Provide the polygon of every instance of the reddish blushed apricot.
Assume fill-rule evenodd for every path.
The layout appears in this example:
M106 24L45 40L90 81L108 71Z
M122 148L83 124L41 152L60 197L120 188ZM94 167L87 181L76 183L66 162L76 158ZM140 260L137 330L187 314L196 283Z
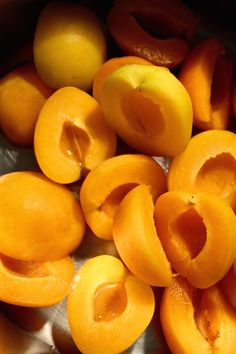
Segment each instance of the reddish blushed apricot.
M153 217L154 211L154 202L150 191L147 186L141 184L128 192L121 202L115 215L112 231L113 238L119 254L121 258L131 272L147 284L155 286L167 286L171 285L172 277L172 273L169 261L168 261L160 241L157 235Z
M215 194L222 198L229 203L234 210L236 210L236 134L232 132L224 130L211 130L202 132L192 137L185 151L174 158L171 161L167 176L168 190L180 189L184 189L204 191L210 192Z
M219 286L215 285L207 289L201 290L195 288L184 279L180 277L173 278L173 285L165 288L161 302L160 312L161 322L165 337L172 354L210 354L214 353L225 354L234 354L236 351L236 320L235 313L231 306L228 304L220 290Z
M59 259L67 255L78 247L83 237L85 229L85 221L80 204L73 193L66 187L53 182L39 172L29 172L13 172L0 177L0 252L9 257L24 261L46 261Z
M112 58L106 61L97 72L94 78L93 83L93 97L98 101L100 101L100 95L102 86L106 78L113 72L121 67L125 65L132 64L138 64L153 65L149 61L137 56L122 56L124 57L120 57Z
M150 157L140 154L125 154L110 158L103 162L87 175L81 186L80 195L80 200L83 212L87 223L96 236L107 240L112 239L112 226L115 213L120 202L127 193L131 189L140 184L144 184L148 186L150 190L154 200L166 190L166 176L160 164Z
M232 265L236 256L236 217L231 207L222 199L211 193L203 192L186 192L179 190L165 192L157 199L154 216L158 234L167 257L175 271L179 274L187 278L192 285L201 288L206 288L215 284L225 275Z
M75 87L64 87L54 93L46 102L39 115L35 130L34 141L34 148L36 157L39 165L44 174L51 179L59 183L71 183L76 181L81 177L81 173L86 173L96 167L99 163L115 154L116 146L116 136L112 129L107 125L101 108L98 102L91 96L87 93Z
M228 58L224 55L224 46L220 41L214 38L207 38L196 45L183 63L179 76L180 80L186 88L191 98L193 106L193 122L195 126L204 130L211 129L226 129L228 126L233 113L232 104L233 76L234 77L232 60Z
M74 275L74 263L70 257L66 257L59 260L40 262L30 262L22 261L1 255L0 258L0 300L14 305L30 307L43 307L53 305L64 299L67 294Z
M54 91L46 85L41 79L32 63L28 64L28 63L13 70L1 78L0 83L0 126L6 136L14 143L18 145L33 145L34 131L39 112L46 100Z
M78 271L68 296L68 318L72 336L80 351L85 354L93 353L96 354L102 354L121 353L134 343L147 327L151 320L154 312L155 304L154 294L151 287L140 280L127 270L127 269L119 259L108 255L102 255L87 260Z

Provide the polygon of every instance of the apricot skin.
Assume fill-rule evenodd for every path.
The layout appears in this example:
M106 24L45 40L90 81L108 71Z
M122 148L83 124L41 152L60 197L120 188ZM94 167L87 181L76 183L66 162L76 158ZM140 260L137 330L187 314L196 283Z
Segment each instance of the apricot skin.
M78 247L84 234L85 228L85 223L81 208L79 203L72 192L66 187L55 183L51 181L39 172L13 172L0 177L0 252L9 257L21 260L30 261L46 261L59 259L67 255Z
M155 303L152 288L138 279L128 271L120 260L112 256L102 255L87 260L78 271L68 297L68 318L72 336L80 351L85 354L102 354L121 353L134 343L137 338L142 334L150 322L154 312Z

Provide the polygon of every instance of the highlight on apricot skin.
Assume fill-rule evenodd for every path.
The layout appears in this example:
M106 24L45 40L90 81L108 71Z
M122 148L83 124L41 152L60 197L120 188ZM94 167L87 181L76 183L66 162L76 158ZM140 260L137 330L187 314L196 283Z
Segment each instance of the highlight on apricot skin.
M203 290L197 289L188 283L185 278L177 277L173 279L173 285L165 288L161 301L160 314L163 331L167 342L172 354L196 354L221 353L234 354L236 351L236 321L235 312L225 299L218 285L213 286Z
M153 316L155 304L154 295L151 287L140 280L127 270L127 269L119 259L108 255L102 255L90 259L85 262L78 271L68 296L68 318L72 336L79 350L85 354L89 353L102 354L121 353L133 344L148 326Z
M212 38L207 38L198 43L192 50L185 60L180 71L179 78L187 90L191 98L193 106L193 124L197 127L204 130L213 129L226 129L228 126L233 114L232 99L234 74L233 69L233 62L225 54L224 46L218 39Z
M202 132L192 137L185 151L177 156L171 161L167 176L168 190L180 189L186 189L207 191L215 194L222 198L229 203L234 210L236 210L236 134L232 132L224 130L211 130Z
M83 237L85 230L85 221L80 204L73 193L65 186L54 183L46 177L41 172L19 171L0 176L0 252L9 257L24 261L45 261L56 260L64 257L76 249L79 245Z
M40 111L47 98L53 93L53 90L46 85L41 79L32 63L27 63L11 71L3 76L0 81L0 126L4 133L12 143L24 146L33 145L34 131L36 122Z
M178 79L166 68L153 65L129 64L131 65L125 65L109 75L102 86L100 99L105 118L107 122L122 139L131 147L143 153L154 156L174 156L180 153L186 148L192 133L192 104L188 92Z
M141 154L123 154L106 160L88 174L82 184L80 192L80 200L85 219L88 225L97 237L108 240L112 240L112 226L115 213L120 202L123 198L131 189L140 184L144 184L148 186L154 200L166 190L166 175L161 165L152 158Z
M186 278L194 286L201 288L206 288L213 285L223 278L233 264L236 254L236 220L235 215L231 207L222 199L211 193L204 192L192 193L179 190L175 190L162 194L156 201L154 216L158 234L167 257L175 271Z
M154 204L152 196L147 186L141 184L128 192L121 202L114 217L112 232L113 238L119 254L121 258L131 272L147 284L155 286L167 286L171 285L172 279L172 273L169 261L168 261L157 234L153 218L154 210Z
M39 115L35 130L34 143L35 154L39 165L44 174L51 179L59 183L71 183L77 181L83 173L91 170L104 160L114 155L116 148L116 137L114 132L108 126L105 120L100 106L96 100L87 93L74 87L65 87L56 91L46 102Z
M140 57L136 56L125 56L121 57L114 57L106 61L100 68L97 72L94 78L93 82L92 93L93 91L93 96L96 100L100 102L101 89L104 82L107 77L113 72L121 67L125 65L132 64L139 64L152 65L152 63Z
M42 307L54 305L64 299L67 294L74 275L74 264L71 258L68 256L58 260L41 262L26 262L0 255L0 300L14 305L30 307Z

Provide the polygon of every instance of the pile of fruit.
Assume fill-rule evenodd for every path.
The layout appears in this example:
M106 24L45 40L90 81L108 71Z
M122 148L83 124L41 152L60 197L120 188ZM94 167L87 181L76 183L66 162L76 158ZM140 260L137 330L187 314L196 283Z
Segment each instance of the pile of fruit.
M235 64L224 45L218 38L204 36L199 39L197 18L190 8L179 0L116 0L111 6L104 22L94 9L77 3L53 2L46 5L40 14L35 30L33 44L33 58L8 72L0 80L0 126L7 139L17 146L32 146L40 171L21 171L8 173L0 177L0 300L17 306L40 307L53 305L67 298L68 319L72 337L78 348L84 354L113 354L122 352L131 346L148 327L158 306L161 325L168 347L173 354L203 354L207 353L236 354L236 138L235 127L236 103ZM86 235L86 229L102 240L114 243L118 256L105 254L90 258L75 273L73 255ZM170 163L166 172L158 157L165 157ZM161 296L156 296L156 290L161 290ZM120 56L113 56L114 48Z

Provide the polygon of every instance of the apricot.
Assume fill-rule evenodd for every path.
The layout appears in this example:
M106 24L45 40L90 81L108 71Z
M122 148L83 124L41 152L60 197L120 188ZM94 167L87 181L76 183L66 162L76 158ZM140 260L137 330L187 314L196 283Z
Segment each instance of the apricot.
M166 175L160 164L150 157L140 154L123 154L111 158L104 161L87 175L81 186L80 195L81 206L87 223L95 235L103 239L112 240L112 226L115 213L120 202L127 193L131 189L140 184L144 184L148 186L154 200L166 190Z
M192 106L190 98L186 90L179 80L166 68L152 65L131 64L121 67L107 77L102 87L100 100L105 117L107 122L122 139L131 147L145 154L157 156L174 156L180 153L186 148L192 133Z
M59 183L71 183L78 180L82 174L94 169L99 163L115 154L116 146L116 138L115 134L105 121L101 108L97 101L87 93L75 87L65 87L56 91L46 102L41 111L35 128L34 147L36 158L41 169L46 176Z
M85 229L85 223L80 204L74 195L67 187L54 183L39 172L26 172L13 172L0 177L0 252L9 257L24 261L47 261L60 259L67 255L78 247L83 237Z
M160 312L161 322L165 337L172 354L210 354L214 353L225 354L234 354L236 351L236 320L235 313L232 308L228 304L220 290L219 286L215 285L204 290L196 289L180 276L173 280L172 286L165 288L161 302Z
M233 265L223 278L221 280L219 283L219 284L221 287L222 291L225 296L226 299L231 306L236 310L236 261L234 261Z
M30 262L22 261L1 255L0 258L0 300L14 305L32 307L43 307L53 305L64 299L67 294L74 275L74 264L71 258L67 256L59 260L40 262Z
M211 129L226 129L228 126L233 113L232 104L233 78L234 80L233 64L232 60L226 57L223 44L217 39L213 38L207 38L198 43L192 50L183 63L179 76L178 76L180 80L186 88L191 98L193 106L193 124L197 127L204 130Z
M72 336L80 351L85 354L89 353L102 354L121 353L135 342L138 337L142 334L151 321L154 312L155 302L152 288L130 273L119 259L108 255L102 255L87 260L78 271L71 289L68 296L68 318Z
M34 59L36 67L42 79L52 88L57 89L66 86L74 86L86 91L91 88L93 79L96 73L106 58L106 40L102 25L100 21L92 10L83 5L64 2L51 2L45 6L40 15L37 24L34 37Z
M53 93L53 90L46 85L41 79L32 63L27 63L11 71L2 77L0 81L0 126L4 133L14 144L26 146L29 145L33 145L33 141L35 125L40 111L47 98Z
M236 255L236 217L231 207L221 198L211 193L203 192L187 192L179 190L165 192L156 200L154 216L158 234L167 257L175 271L186 278L194 286L201 288L206 288L213 285L223 278L234 262Z
M121 258L131 272L147 284L155 286L167 286L171 285L172 279L172 274L170 265L157 235L153 217L154 211L154 202L149 188L145 185L141 184L128 192L121 202L115 215L112 230L113 238L119 254Z
M161 65L169 67L174 67L182 63L188 52L188 39L195 33L196 27L196 21L193 13L182 1L176 0L152 1L154 0L116 0L108 14L108 26L113 37L120 48L128 55L136 55L144 58L156 65Z
M93 96L96 100L100 102L100 98L101 90L103 84L106 78L113 72L121 67L125 65L132 64L141 64L152 65L152 63L140 57L136 56L125 56L121 57L115 57L111 58L104 63L97 72L94 78L93 83L92 92Z
M207 191L215 194L222 198L229 203L234 210L236 210L236 139L236 134L232 132L224 130L212 130L202 132L192 137L185 151L172 159L167 176L168 190L181 189L186 189Z

